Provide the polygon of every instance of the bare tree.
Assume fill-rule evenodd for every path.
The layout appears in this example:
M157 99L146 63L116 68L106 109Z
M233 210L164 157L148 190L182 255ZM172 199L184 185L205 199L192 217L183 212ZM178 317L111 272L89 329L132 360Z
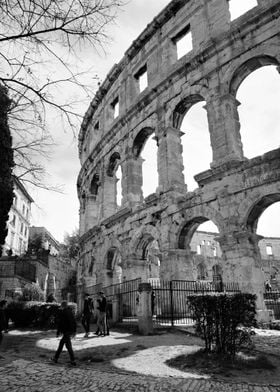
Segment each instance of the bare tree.
M42 179L44 168L41 163L42 156L47 158L53 142L46 124L49 114L54 118L61 116L65 123L75 132L83 114L79 110L80 103L77 97L87 99L92 96L95 85L90 86L85 80L98 79L96 75L88 74L88 70L78 71L76 63L80 61L78 54L82 49L87 50L102 48L107 37L106 28L115 18L117 10L123 4L123 0L0 0L0 83L7 88L12 102L9 113L9 124L13 139L15 174L23 180L30 182L41 187L47 187ZM71 90L71 99L67 98L65 91Z

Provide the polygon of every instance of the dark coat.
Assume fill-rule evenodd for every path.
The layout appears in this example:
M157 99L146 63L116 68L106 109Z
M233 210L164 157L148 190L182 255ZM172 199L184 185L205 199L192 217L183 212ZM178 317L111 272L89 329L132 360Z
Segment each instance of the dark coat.
M86 315L90 315L92 313L93 307L92 299L90 298L86 299L85 298L84 303L83 314Z
M6 329L7 328L7 324L6 313L4 309L0 309L0 331L2 331Z
M73 313L69 307L67 307L67 308L59 310L57 321L57 334L68 334L72 335L76 333L76 321L74 316Z

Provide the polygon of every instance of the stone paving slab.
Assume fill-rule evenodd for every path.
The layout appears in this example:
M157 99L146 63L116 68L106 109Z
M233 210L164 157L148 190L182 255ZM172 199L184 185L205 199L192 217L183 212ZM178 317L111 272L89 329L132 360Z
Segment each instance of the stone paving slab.
M67 362L68 358L66 353L61 359L61 363L53 365L47 357L42 355L45 349L57 346L57 341L54 337L54 332L49 333L43 332L27 334L15 331L14 335L10 336L11 345L0 352L0 392L123 392L207 392L280 392L280 385L257 385L245 383L231 383L214 381L208 378L183 378L177 375L172 377L165 374L161 377L144 374L139 374L115 367L110 367L103 363L96 364L78 363L77 367L70 366ZM112 347L115 336L115 345L128 338L125 333L102 339L94 339L87 341L77 338L75 342L76 348L92 345L93 351L106 346ZM142 342L144 354L148 338L136 337L136 343ZM166 336L161 336L162 341L166 341ZM148 364L153 368L153 360ZM136 360L140 361L140 357L135 355ZM158 337L150 337L154 340ZM179 337L178 341L183 338Z

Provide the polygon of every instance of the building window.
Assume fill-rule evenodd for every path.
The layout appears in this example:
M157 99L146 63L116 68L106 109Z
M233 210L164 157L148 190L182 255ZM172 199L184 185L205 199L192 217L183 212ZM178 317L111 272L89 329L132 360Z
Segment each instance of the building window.
M112 102L111 106L113 110L113 117L114 119L118 117L119 115L119 101L118 97Z
M135 78L138 82L139 90L140 93L148 87L148 78L147 71L147 67L146 65L140 69L135 76Z
M271 245L266 245L266 251L267 255L273 255L273 250Z
M17 203L18 199L16 195L14 197L14 201L13 202L14 206L17 206Z
M23 204L22 209L23 217L25 214L25 205Z
M12 221L11 219L10 223L14 228L16 224L16 217L13 213L12 217Z
M205 240L202 240L201 244L204 245L205 245Z
M201 255L201 245L197 245L197 254Z
M228 0L229 2L229 9L231 17L231 21L246 13L248 11L258 5L257 0L248 0L244 1L236 0Z
M190 26L188 26L178 34L177 35L173 40L176 46L177 52L177 58L178 60L182 57L186 55L188 53L193 49L192 44L192 35L190 30Z
M24 229L24 225L25 224L21 223L20 230L20 234L23 234Z
M213 256L216 257L217 255L217 248L215 247L213 247Z
M11 232L10 249L11 248L15 247L14 246L15 233L13 232Z
M99 122L98 120L94 126L94 130L98 131L100 127Z
M27 231L27 227L26 225L24 232L24 236L27 237L28 229Z

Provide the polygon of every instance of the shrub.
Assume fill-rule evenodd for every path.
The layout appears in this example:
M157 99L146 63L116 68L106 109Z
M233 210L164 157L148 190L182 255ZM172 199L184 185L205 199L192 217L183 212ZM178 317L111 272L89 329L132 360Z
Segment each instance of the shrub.
M205 342L205 350L208 352L214 351L229 356L234 357L238 349L243 345L251 343L251 338L247 328L249 328L256 325L256 309L255 304L256 296L248 293L239 293L231 295L227 294L203 295L192 295L188 297L188 302L194 319L196 323L196 330Z
M44 299L44 293L43 291L38 284L33 283L29 283L25 285L23 289L22 300L25 301L43 301Z
M33 326L42 328L55 329L57 325L57 316L60 305L59 303L48 303L33 301L25 302L27 301L12 301L8 306L8 314L10 318L14 323L16 327L22 327ZM77 312L77 303L68 303L75 317Z

